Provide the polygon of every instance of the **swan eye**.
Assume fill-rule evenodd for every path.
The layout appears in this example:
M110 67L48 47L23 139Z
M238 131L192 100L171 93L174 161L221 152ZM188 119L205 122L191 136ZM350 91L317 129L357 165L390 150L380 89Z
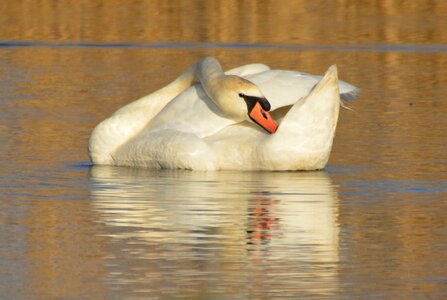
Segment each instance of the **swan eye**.
M239 97L244 98L245 96L245 94L241 93L239 93Z

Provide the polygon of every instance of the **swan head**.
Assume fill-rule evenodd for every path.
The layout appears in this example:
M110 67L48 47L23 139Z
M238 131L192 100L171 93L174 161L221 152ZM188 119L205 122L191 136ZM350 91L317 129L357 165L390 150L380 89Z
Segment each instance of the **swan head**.
M232 75L227 75L220 81L219 92L214 95L213 99L226 116L239 121L243 121L244 120L255 123L270 133L274 133L278 126L269 113L271 106L269 102L255 84L241 77Z

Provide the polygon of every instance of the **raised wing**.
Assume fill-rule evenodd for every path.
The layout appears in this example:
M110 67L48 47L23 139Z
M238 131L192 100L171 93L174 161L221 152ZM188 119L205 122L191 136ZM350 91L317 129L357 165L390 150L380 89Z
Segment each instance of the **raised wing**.
M313 88L323 77L295 71L269 70L256 74L248 75L245 78L253 82L259 87L270 103L272 107L271 110L273 111L281 107L292 105L302 98L308 95ZM354 86L343 81L339 81L339 88L342 100L351 100L359 93L359 89Z

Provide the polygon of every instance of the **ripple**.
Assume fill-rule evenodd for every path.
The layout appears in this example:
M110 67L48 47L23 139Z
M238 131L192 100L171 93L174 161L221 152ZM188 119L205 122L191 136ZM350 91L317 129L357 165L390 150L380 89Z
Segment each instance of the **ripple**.
M0 48L44 47L53 48L138 48L161 49L186 49L209 48L234 49L274 49L312 51L349 52L353 51L358 52L403 52L430 53L447 52L447 45L437 44L420 45L386 44L356 45L329 45L309 44L305 45L289 44L246 43L219 43L197 42L161 43L143 43L105 42L61 42L39 41L0 41Z

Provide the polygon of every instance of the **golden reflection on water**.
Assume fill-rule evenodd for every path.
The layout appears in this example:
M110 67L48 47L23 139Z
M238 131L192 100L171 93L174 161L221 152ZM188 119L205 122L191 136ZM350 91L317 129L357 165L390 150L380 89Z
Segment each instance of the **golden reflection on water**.
M23 295L24 298L33 298L37 296L45 298L104 298L107 291L103 285L99 284L98 279L105 277L107 271L102 261L105 239L100 237L91 235L92 230L96 231L101 229L97 224L98 215L88 207L89 203L82 201L77 202L63 201L56 201L54 196L47 195L47 201L42 201L29 210L28 215L24 220L24 225L29 230L26 235L26 245L23 258L26 262L26 285L22 287L20 292L11 296Z
M251 295L272 295L278 292L282 295L311 294L331 294L337 289L338 240L338 198L328 175L323 172L293 173L183 172L156 172L124 168L94 167L91 172L95 186L92 190L92 208L99 216L98 221L107 227L109 242L122 251L111 249L109 263L114 272L109 272L108 282L120 285L132 284L137 289L144 287L154 295L169 295L168 281L178 290L185 291L187 297L197 296L198 291L211 295L222 288L229 297L246 292ZM144 273L134 272L136 267L126 267L120 264L123 259L143 269ZM206 277L215 283L215 288L201 286ZM298 269L302 280L296 278Z
M395 298L414 296L445 296L445 258L447 155L447 101L447 56L445 50L392 49L374 48L378 45L447 45L447 1L145 1L69 2L45 0L41 1L0 1L0 41L35 41L54 42L53 46L8 47L0 45L0 189L0 240L0 265L5 274L0 277L0 292L8 298L122 298L160 292L206 298L200 291L223 295L238 295L242 298L268 298L272 295L331 296L360 298L373 295ZM348 104L355 112L342 110L327 173L236 173L148 172L143 170L95 168L88 175L86 145L90 132L97 123L126 103L163 86L205 55L215 55L227 69L246 63L263 62L274 68L291 69L320 74L331 64L338 63L340 78L362 88L360 100ZM183 48L176 44L182 42L302 45L372 45L359 52L352 49L216 47ZM171 42L173 47L157 48L78 47L54 46L58 42L111 42L145 44ZM173 274L181 279L172 283Z
M316 44L334 45L339 44L366 44L389 43L429 44L435 41L440 44L447 43L447 33L441 28L447 28L447 20L445 16L447 5L446 1L399 1L393 0L371 1L356 1L342 0L332 1L318 0L314 1L262 0L241 1L237 0L217 1L175 1L153 0L126 2L115 0L100 2L80 0L68 5L59 1L45 0L40 2L28 1L5 1L0 4L0 8L3 13L0 19L0 40L39 40L113 42L144 42L149 43L172 42L212 42L229 43Z

